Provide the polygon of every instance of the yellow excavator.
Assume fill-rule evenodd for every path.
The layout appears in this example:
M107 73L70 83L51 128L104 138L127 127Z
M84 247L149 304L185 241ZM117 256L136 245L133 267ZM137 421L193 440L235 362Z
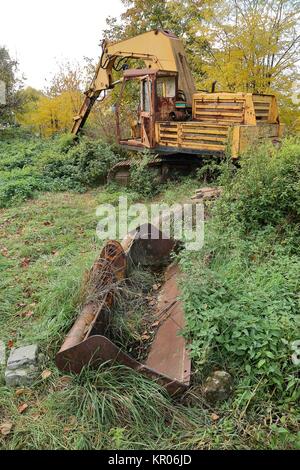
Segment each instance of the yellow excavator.
M187 165L205 157L223 157L227 151L234 160L255 140L268 139L275 141L282 136L283 127L280 123L276 99L275 95L245 93L213 92L197 92L181 40L167 30L153 30L119 42L111 43L104 41L102 45L102 54L92 81L78 115L74 117L72 133L76 135L84 125L95 101L121 83L121 89L115 108L117 141L124 149L138 151L146 148L155 155L160 157L155 161L159 164L163 161L169 163L171 167L175 164ZM138 103L135 112L135 117L128 126L128 114L121 112L127 88L132 92L135 85ZM120 173L120 179L127 178L126 170L131 162L124 162L115 170ZM133 59L143 62L143 68L130 68L129 63ZM114 73L122 71L122 79L114 80Z

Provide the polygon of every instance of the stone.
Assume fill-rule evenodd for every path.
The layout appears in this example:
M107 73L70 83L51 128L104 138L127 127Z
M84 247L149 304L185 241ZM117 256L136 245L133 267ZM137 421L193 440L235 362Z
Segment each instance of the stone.
M203 394L207 401L213 403L225 400L229 397L232 392L233 388L233 379L231 375L225 371L219 370L212 373L206 380L204 384L203 390Z
M6 350L5 343L2 341L0 341L0 367L4 365L5 365L6 361Z
M27 386L31 384L35 379L37 375L38 367L37 369L38 359L38 346L35 344L31 345L25 346L18 348L13 348L10 353L7 363L7 367L5 373L5 379L6 385L11 387L20 386Z
M38 357L38 347L35 343L34 345L25 346L18 348L13 348L10 353L7 364L7 369L11 370L15 370L21 368L21 369L27 366L32 365L36 365Z
M23 368L13 369L15 370L6 369L5 374L5 380L6 386L10 387L25 386L30 385L33 381L35 379L37 370L38 369L33 366L28 366L30 367Z

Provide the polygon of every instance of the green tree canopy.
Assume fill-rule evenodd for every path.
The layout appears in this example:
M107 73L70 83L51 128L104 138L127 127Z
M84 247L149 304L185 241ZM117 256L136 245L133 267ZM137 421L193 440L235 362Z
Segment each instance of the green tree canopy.
M6 85L6 106L0 108L0 122L5 123L14 122L14 113L21 109L22 103L22 98L20 94L20 90L22 86L22 80L17 76L18 68L18 62L10 57L9 52L5 46L0 46L0 80L4 81Z

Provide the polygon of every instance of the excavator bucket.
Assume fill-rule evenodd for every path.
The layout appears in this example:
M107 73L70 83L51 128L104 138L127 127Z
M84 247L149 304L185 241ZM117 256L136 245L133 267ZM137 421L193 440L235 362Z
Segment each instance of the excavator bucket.
M87 297L87 301L56 356L56 364L60 370L78 373L86 366L96 367L105 362L121 364L137 371L161 384L172 395L185 390L190 384L191 362L186 349L186 341L180 333L184 325L184 314L182 305L179 297L180 293L178 283L180 272L178 265L171 262L170 256L175 247L175 241L164 238L162 232L150 224L144 224L128 234L122 242L108 241L102 250L99 258L95 262L89 274L93 288ZM142 363L123 350L109 339L109 331L110 317L113 313L113 304L118 292L118 288L124 279L130 275L130 269L137 265L150 266L154 269L165 267L164 278L153 317L153 322L158 326L146 360Z

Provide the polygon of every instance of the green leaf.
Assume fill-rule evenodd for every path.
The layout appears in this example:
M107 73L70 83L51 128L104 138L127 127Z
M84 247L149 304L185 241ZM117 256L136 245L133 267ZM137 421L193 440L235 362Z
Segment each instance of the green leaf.
M266 363L266 360L264 359L262 359L258 362L257 367L260 368Z
M274 354L270 351L266 351L266 353L265 353L267 357L274 359L275 358Z

